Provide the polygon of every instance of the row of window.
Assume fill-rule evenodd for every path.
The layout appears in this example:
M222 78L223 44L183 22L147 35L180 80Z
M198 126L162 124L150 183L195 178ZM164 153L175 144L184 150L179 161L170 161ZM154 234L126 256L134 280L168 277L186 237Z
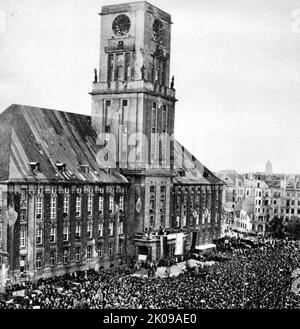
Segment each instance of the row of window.
M121 52L123 53L109 54L108 53L107 64L107 80L108 82L115 81L127 81L131 79L131 53L127 52Z
M36 199L36 219L42 219L44 199L43 196L38 196ZM55 220L57 212L57 198L55 195L51 195L50 204L50 218ZM77 195L75 205L75 209L76 217L80 217L82 212L82 197ZM69 215L70 207L70 197L67 195L65 195L63 201L63 212L65 216ZM88 203L87 208L88 216L91 216L93 213L93 201L94 196L90 195L88 197ZM103 215L104 203L104 196L100 194L99 199L99 203L98 210L100 215ZM115 204L113 195L109 195L109 213L113 213ZM119 201L118 209L122 212L124 211L124 196L120 196Z
M20 200L22 201L26 201L27 199L27 188L21 188L20 193ZM52 194L57 194L57 188L55 187L51 187L53 188L49 188L49 192ZM37 192L39 194L44 194L44 190L46 190L42 187L38 187ZM82 189L83 188L79 187L75 189L77 194L81 194L82 193ZM70 194L70 188L64 188L64 193L66 194ZM88 190L89 193L93 193L94 192L94 188L93 187L89 187ZM98 187L100 193L104 193L104 188L102 187Z
M96 248L92 246L87 246L87 250L86 255L88 260L90 260L96 257L101 258L103 257L103 245L98 243L97 248ZM43 264L43 253L39 251L36 255L36 268L42 268ZM63 251L63 264L68 264L70 260L70 249L66 247ZM52 267L57 265L57 255L56 251L51 251L49 260L50 264ZM79 263L82 259L82 251L80 247L76 247L75 250L75 261ZM111 257L114 253L114 244L113 242L109 242L108 247L108 253ZM123 241L119 241L118 249L118 253L121 254L124 252L124 245Z
M118 81L127 81L131 80L131 60L132 54L129 52L120 52L108 54L107 59L107 82ZM166 60L162 58L153 56L150 65L150 77L147 77L147 72L145 72L145 67L142 74L142 78L161 85L166 85Z
M187 225L187 216L185 213L182 217L182 218L179 216L176 217L176 227L186 227ZM205 223L210 224L211 222L211 213L207 211L207 212L202 214L201 219L201 224L204 225ZM198 225L200 225L200 215L198 214L196 214L195 220L195 224ZM215 216L215 222L217 222L218 218L218 214L216 211ZM191 226L193 223L194 217L191 217L190 224Z
M27 231L27 227L24 225L22 225L20 231L20 247L26 247ZM43 243L43 229L44 228L40 227L36 229L36 244L38 245ZM51 227L50 230L50 236L49 241L52 243L56 242L57 235L57 231L56 227ZM68 241L69 239L69 226L64 226L63 229L63 241ZM87 238L92 238L93 234L93 225L90 223L88 223L87 228ZM81 230L81 225L76 225L75 232L75 238L77 239L81 238L82 228ZM98 237L103 237L103 223L99 223L98 226ZM110 221L109 226L109 236L113 236L114 227L114 223ZM118 234L121 235L123 234L123 222L120 222L119 225L118 230Z

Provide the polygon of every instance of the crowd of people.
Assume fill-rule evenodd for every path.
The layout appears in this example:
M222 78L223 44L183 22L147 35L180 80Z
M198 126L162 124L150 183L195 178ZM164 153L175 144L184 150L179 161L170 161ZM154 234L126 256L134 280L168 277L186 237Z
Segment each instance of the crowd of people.
M7 294L21 288L25 288L31 292L24 297L16 297L13 302L5 303L0 303L0 308L26 308L59 309L85 308L92 309L116 309L125 308L144 309L196 308L223 309L254 308L278 309L285 308L300 308L300 297L295 289L292 289L294 279L291 274L300 266L300 249L298 243L283 241L268 242L263 247L247 249L235 249L231 251L229 260L225 262L217 262L211 266L204 266L194 269L189 269L175 277L169 275L165 278L154 276L143 278L121 273L114 274L89 270L47 279L42 279L35 283L27 282L24 287L17 286L7 287Z

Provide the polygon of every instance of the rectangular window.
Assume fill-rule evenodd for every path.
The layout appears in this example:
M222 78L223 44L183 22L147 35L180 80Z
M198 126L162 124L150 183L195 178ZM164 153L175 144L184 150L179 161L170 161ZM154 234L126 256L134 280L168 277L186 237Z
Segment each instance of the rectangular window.
M2 243L3 235L3 225L4 224L0 223L0 243Z
M0 207L4 206L3 205L3 192L1 188L0 190Z
M103 215L103 195L100 195L99 198L99 214L102 215Z
M23 224L21 227L20 234L20 247L22 248L26 247L26 228ZM0 242L1 240L1 236L0 237ZM0 234L1 235L2 235L2 233ZM1 226L2 228L2 225Z
M111 100L105 100L104 118L105 132L108 132L109 134L109 131L107 131L108 120L110 112L111 106Z
M114 205L114 196L110 195L109 200L109 213L113 213Z
M157 59L156 62L155 73L154 71L155 75L154 80L155 83L159 83L160 71L159 66L159 62Z
M63 264L67 264L68 262L68 252L69 254L67 247L65 250L64 248L63 255Z
M156 152L158 140L157 131L157 113L156 104L154 101L152 104L152 109L151 128L151 141L150 145L151 155L151 162L155 161L156 159Z
M69 205L70 197L67 195L64 196L63 205L63 212L64 216L67 216L69 213Z
M119 244L119 254L122 254L123 252L123 241L120 241Z
M76 199L76 217L80 217L81 215L81 196L77 196Z
M155 208L155 200L153 199L150 200L149 209L150 213L153 213Z
M113 222L110 222L109 225L109 235L112 236L113 234L113 226L114 226Z
M99 223L98 226L98 237L103 237L103 223Z
M55 227L51 227L50 230L50 242L52 242L52 243L56 241L56 229Z
M163 227L164 227L164 221L165 223L164 219L164 215L161 215L160 218L160 226Z
M52 267L56 265L56 253L55 251L51 251L50 256L50 266L52 266Z
M124 76L124 80L126 81L130 80L131 76L130 71L130 62L131 58L130 53L126 53L125 56L125 63Z
M150 216L150 227L153 227L154 225L154 216Z
M91 216L93 212L93 197L94 196L90 195L88 197L88 215Z
M124 100L123 98L122 103L122 107L121 120L121 124L124 125L128 119L128 100Z
M52 195L50 201L50 217L51 219L55 219L56 217L56 196Z
M37 253L36 256L36 268L42 268L42 253Z
M88 223L87 228L87 238L91 238L92 236L92 224L90 223Z
M22 222L26 221L27 217L26 219L26 209L21 209L20 212L20 220L21 222L24 221Z
M43 207L43 197L39 196L36 199L36 218L38 219L42 219Z
M166 83L166 67L167 65L165 60L163 60L162 65L162 85L164 85L165 87Z
M93 247L89 246L87 248L87 259L90 259L88 260L92 259L92 248Z
M98 257L101 258L102 258L103 254L102 244L98 244Z
M116 69L115 80L119 81L123 81L124 79L124 54L122 53L116 55Z
M68 241L69 233L69 227L68 226L64 226L63 231L63 241Z
M119 234L123 234L123 222L120 222L119 225Z
M167 105L163 105L162 121L162 132L165 133L167 132Z
M78 239L81 237L81 225L76 225L75 232L75 238Z
M109 242L109 255L110 257L113 253L113 243L111 242Z
M113 81L113 77L114 63L114 54L109 54L108 57L107 74L107 80L108 82Z
M42 236L43 232L42 228L38 228L36 232L36 244L42 244Z
M27 192L26 188L21 188L21 194L20 199L21 207L26 207L27 205L27 195L26 191Z
M152 133L155 133L156 132L157 122L157 114L156 109L157 105L156 102L153 102L152 105L152 114L151 123Z

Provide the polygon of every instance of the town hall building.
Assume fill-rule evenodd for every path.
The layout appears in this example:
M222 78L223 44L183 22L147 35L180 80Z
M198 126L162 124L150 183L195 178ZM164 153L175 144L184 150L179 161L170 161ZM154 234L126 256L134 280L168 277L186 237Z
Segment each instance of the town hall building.
M17 281L22 273L33 279L60 274L81 269L93 268L97 269L128 264L139 259L159 259L184 255L196 246L210 243L220 236L223 182L204 166L174 138L174 125L176 96L174 79L170 73L171 15L146 2L135 2L126 4L103 6L101 13L100 60L99 68L94 70L94 80L90 94L92 99L92 109L91 116L20 105L12 105L0 114L0 261L10 280Z

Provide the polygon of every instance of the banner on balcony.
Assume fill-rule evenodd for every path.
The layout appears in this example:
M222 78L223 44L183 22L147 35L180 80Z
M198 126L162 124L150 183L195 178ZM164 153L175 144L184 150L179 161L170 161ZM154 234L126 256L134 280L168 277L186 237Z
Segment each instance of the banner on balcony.
M174 255L182 255L183 253L183 240L184 234L182 231L181 233L177 233L176 238L175 250Z

